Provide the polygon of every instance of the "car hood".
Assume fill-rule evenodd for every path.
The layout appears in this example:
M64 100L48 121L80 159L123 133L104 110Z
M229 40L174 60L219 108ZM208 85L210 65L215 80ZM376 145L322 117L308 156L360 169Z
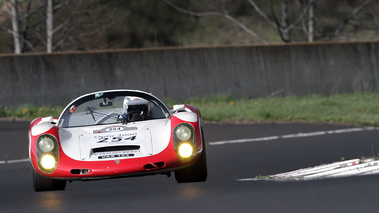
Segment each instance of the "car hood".
M89 161L95 161L115 159L143 157L154 155L164 150L169 144L171 133L171 123L169 119L161 119L157 120L143 121L133 123L133 122L124 125L120 124L89 126L83 127L61 128L59 131L60 142L63 152L68 156L76 160Z

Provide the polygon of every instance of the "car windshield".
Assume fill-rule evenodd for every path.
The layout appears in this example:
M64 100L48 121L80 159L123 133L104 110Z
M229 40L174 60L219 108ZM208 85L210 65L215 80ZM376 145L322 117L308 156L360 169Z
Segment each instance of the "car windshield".
M69 127L75 127L97 125L134 122L149 120L166 118L169 114L166 106L160 101L154 97L144 93L119 91L114 92L110 92L91 94L77 99L68 105L60 117L58 126L66 128Z

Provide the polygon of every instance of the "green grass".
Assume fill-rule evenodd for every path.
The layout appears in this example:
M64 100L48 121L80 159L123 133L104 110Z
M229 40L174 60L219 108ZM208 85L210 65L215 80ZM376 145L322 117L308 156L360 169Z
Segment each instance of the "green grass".
M356 93L352 94L343 94L330 96L316 95L301 97L273 97L249 99L250 98L234 98L229 95L220 95L204 98L192 98L182 102L184 103L191 104L199 108L205 121L216 122L297 122L324 123L339 123L352 124L364 126L379 126L379 93ZM52 107L40 106L25 105L15 108L0 108L0 117L15 117L27 119L31 119L42 116L51 116L58 117L64 107ZM176 102L172 100L165 100L165 103L171 107Z
M187 103L193 104L199 108L205 121L240 122L262 122L266 121L289 122L333 123L342 123L369 126L378 126L379 122L379 93L357 93L353 94L345 94L329 96L314 95L303 97L277 97L249 99L247 98L235 99L230 96L225 95L206 98L196 98L190 99Z
M57 117L59 116L61 112L64 108L63 106L50 107L44 106L35 106L27 104L26 105L22 105L17 107L0 107L0 117L11 118L22 118L27 120L31 120L38 117L52 116Z

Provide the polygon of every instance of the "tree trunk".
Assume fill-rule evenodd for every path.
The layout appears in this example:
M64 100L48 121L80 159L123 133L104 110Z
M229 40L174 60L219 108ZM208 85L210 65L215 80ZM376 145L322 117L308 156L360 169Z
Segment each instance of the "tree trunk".
M54 32L53 19L53 0L47 0L46 24L47 42L46 44L47 48L47 52L50 53L53 51L53 36Z
M17 7L18 1L16 0L11 0L11 6L10 10L12 22L12 31L14 43L14 53L16 54L20 54L21 52L21 45L19 32L18 15L18 11Z
M289 25L289 21L288 6L288 1L286 0L282 0L281 3L281 14L282 12L281 21L281 27L279 27L281 32L283 42L291 42L291 36L290 38L291 29Z
M308 42L314 42L314 12L315 2L314 0L310 0L309 5L310 3L310 7L308 12L309 16L308 25Z

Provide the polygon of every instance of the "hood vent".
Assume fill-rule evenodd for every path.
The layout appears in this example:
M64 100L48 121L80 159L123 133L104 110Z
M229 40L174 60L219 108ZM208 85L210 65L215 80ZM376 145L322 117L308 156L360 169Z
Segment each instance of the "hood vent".
M139 150L140 148L140 146L138 145L127 145L125 146L112 146L104 147L94 148L92 149L93 153L104 152L121 151L135 150Z

